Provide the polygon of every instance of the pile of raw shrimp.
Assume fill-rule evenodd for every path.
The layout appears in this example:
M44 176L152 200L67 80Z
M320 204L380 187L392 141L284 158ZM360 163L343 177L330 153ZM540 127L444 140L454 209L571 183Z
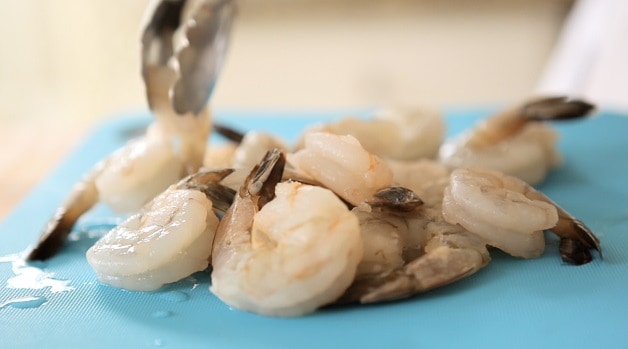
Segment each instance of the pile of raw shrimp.
M566 244L564 257L579 265L590 260L577 254L599 246L597 239L586 227L534 187L561 161L556 149L557 135L550 124L526 116L520 107L487 118L462 135L445 142L445 121L438 112L422 110L387 110L368 118L347 117L334 122L308 126L293 147L272 134L251 131L241 134L230 132L232 141L206 148L200 169L185 171L186 159L204 153L182 141L172 148L163 134L151 129L145 138L101 164L74 193L74 197L84 195L88 186L100 200L130 204L129 192L150 192L136 180L113 185L124 172L115 166L129 170L129 163L146 162L145 173L158 173L163 182L148 181L154 194L144 194L131 203L144 207L100 239L87 253L87 260L101 282L129 290L150 291L211 267L211 293L233 308L271 316L299 316L331 304L381 302L409 297L450 283L475 273L490 261L489 247L497 248L515 257L534 258L545 252L544 230L553 230ZM179 181L181 173L190 173Z

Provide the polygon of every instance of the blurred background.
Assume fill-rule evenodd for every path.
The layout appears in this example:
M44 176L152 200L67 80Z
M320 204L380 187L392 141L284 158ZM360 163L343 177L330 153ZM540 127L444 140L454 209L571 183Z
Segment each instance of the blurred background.
M290 108L332 108L396 103L427 104L481 104L507 100L518 100L530 94L539 78L572 1L562 0L455 1L450 0L242 0L226 65L212 101L215 106ZM1 42L0 67L0 118L4 121L37 118L65 121L101 119L111 113L145 108L144 92L139 71L139 27L147 0L123 1L99 0L33 0L3 1L4 8L0 17Z
M548 65L563 66L556 48L569 14L575 3L571 0L273 0L239 0L239 11L226 64L212 100L214 107L282 109L330 109L385 105L468 106L518 102L543 89L550 91L557 85L555 77L547 76ZM148 0L123 1L119 0L2 0L0 18L0 144L3 148L0 159L0 183L21 182L2 189L4 195L20 197L29 186L48 171L95 124L112 115L146 109L139 65L140 22ZM12 171L30 166L17 180ZM22 154L7 150L19 148Z

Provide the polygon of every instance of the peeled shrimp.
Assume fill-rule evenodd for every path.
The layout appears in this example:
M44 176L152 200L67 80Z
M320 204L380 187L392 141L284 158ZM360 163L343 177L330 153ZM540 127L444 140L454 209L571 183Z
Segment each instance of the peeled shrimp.
M414 211L403 212L390 211L383 205L379 208L373 208L371 212L363 212L363 207L354 209L360 220L360 227L365 250L364 258L358 267L359 274L354 282L337 302L342 303L355 302L370 303L387 301L409 297L454 282L479 270L491 260L483 240L469 233L462 227L445 222L441 214L440 203L432 203L417 207ZM428 191L431 193L442 192L443 184L434 181L435 188Z
M377 207L370 207L363 206L353 208L352 212L359 218L360 232L364 248L363 257L359 264L356 279L368 278L372 275L389 272L401 267L410 259L415 257L418 249L424 244L428 236L423 228L425 221L418 215L404 211L390 212L385 206Z
M235 190L241 186L249 173L264 155L268 151L275 149L285 152L288 146L279 138L265 132L251 131L243 135L242 139L234 151L231 166L236 171L225 179L224 184Z
M388 217L382 217L376 213L364 211L358 208L352 209L358 219L360 227L360 231L363 243L363 257L359 264L357 269L356 278L360 279L364 275L369 275L379 273L401 267L404 263L403 256L403 249L406 244L407 234L406 224L402 219L394 216Z
M306 314L337 299L353 281L357 266L362 256L362 246L357 219L339 199L329 190L296 182L277 183L281 178L282 166L279 152L271 152L246 181L236 197L233 205L220 223L216 236L212 258L213 269L211 291L220 299L234 308L271 316L296 316ZM275 187L276 197L272 198L272 192Z
M453 172L450 184L445 193L443 201L443 213L446 220L453 224L459 224L474 233L480 236L490 245L501 249L514 256L529 258L534 258L539 256L543 253L545 245L543 231L555 226L558 220L557 212L555 207L545 202L528 198L525 194L530 188L526 183L513 177L501 175L497 172L477 169L460 169Z
M231 168L233 163L233 159L235 152L237 148L237 145L233 143L221 143L223 144L212 145L207 147L204 158L203 163L203 167L211 169L227 168Z
M305 147L288 156L288 161L298 169L334 192L348 202L356 206L365 201L371 199L378 190L393 185L393 173L386 163L379 157L365 150L357 139L349 135L343 136L322 132L313 132L305 134Z
M79 217L99 202L103 202L115 211L122 213L136 212L151 199L191 171L195 172L201 164L203 154L196 151L199 147L194 145L202 144L204 150L210 121L209 113L198 116L190 116L189 122L199 125L193 133L180 136L166 136L171 131L165 131L160 123L154 123L149 127L145 136L130 141L124 146L96 164L72 189L66 200L62 203L46 226L37 245L29 255L28 260L46 259L58 252ZM188 144L185 152L179 152L176 147L182 143Z
M429 194L423 205L411 212L389 212L373 209L371 213L359 212L363 242L365 246L365 256L359 267L360 273L352 285L339 300L340 303L353 302L369 303L386 301L409 297L428 290L446 285L473 274L488 264L491 259L486 245L494 246L514 256L529 258L539 257L545 246L543 230L550 229L561 238L560 250L562 259L571 264L582 264L591 261L591 248L600 251L599 240L585 225L556 204L521 180L490 169L455 169L449 181L436 180L424 188L424 192Z
M424 200L422 193L424 189L430 186L432 182L448 177L452 170L447 166L435 160L427 159L420 159L413 161L400 161L388 160L386 161L388 165L394 173L394 182L398 185L405 187L414 191Z
M206 153L206 158L203 165L208 168L215 168L219 167L239 169L246 169L247 175L253 167L258 164L259 160L264 156L266 152L274 149L278 149L285 152L288 148L285 142L279 138L269 133L258 131L251 131L244 133L239 132L223 125L214 125L214 129L223 136L231 140L231 142L219 145L214 145L208 146Z
M233 192L216 184L231 171L220 172L200 172L173 185L146 205L141 212L132 216L98 240L87 252L87 260L102 283L130 290L149 291L157 289L165 284L177 281L208 267L215 232L218 225L218 219L213 210L221 211L228 207Z
M440 160L445 164L453 168L470 167L474 166L492 168L510 175L516 176L533 185L541 182L545 177L548 171L561 163L560 155L556 149L557 134L550 126L539 121L579 118L586 115L593 109L592 105L582 101L559 97L541 99L527 103L520 107L505 111L490 118L480 123L472 130L461 135L442 145L439 155Z
M287 150L287 146L284 141L268 133L257 131L249 131L244 135L234 154L233 165L234 168L243 168L252 169L264 155L268 151L275 149L285 152Z
M443 214L447 222L460 225L483 239L487 244L498 248L514 256L532 258L540 256L545 247L543 230L552 230L562 238L577 242L581 247L571 253L584 253L590 249L600 250L599 241L589 229L545 196L520 179L493 170L477 168L456 169L452 174L450 184L447 188L443 200ZM589 262L575 256L568 256L578 264Z
M340 135L351 135L357 139L366 150L381 157L399 160L415 160L421 158L434 158L437 154L445 133L445 124L441 115L437 112L425 110L396 108L378 111L371 119L362 119L355 117L347 117L335 122L312 126L305 132L328 132Z
M197 129L192 133L186 134L182 137L171 136L161 128L161 124L155 123L149 127L145 137L131 141L107 160L100 173L95 179L95 185L98 191L100 200L115 211L124 213L135 212L151 199L185 175L195 173L199 168L203 153L185 153L177 152L175 142L185 139L192 149L194 141L204 149L210 121L208 116L194 116L189 122L197 124Z
M398 268L357 280L338 301L342 303L355 302L366 303L374 303L402 299L450 284L473 274L485 266L490 262L490 256L482 240L471 234L458 231L454 227L451 233L446 233L434 235L423 248L423 254Z

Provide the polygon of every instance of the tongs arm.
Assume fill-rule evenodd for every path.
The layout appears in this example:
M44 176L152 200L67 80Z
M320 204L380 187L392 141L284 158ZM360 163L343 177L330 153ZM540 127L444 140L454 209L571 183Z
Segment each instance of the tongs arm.
M150 108L154 111L164 107L170 107L179 115L190 113L199 114L208 102L218 78L227 51L231 28L235 14L235 3L231 0L156 0L147 8L145 23L143 27L141 56L142 76L145 84L147 100Z

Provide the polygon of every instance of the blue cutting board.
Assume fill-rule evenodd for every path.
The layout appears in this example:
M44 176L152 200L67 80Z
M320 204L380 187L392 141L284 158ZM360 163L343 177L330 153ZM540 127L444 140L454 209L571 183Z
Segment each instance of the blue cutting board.
M30 194L0 226L0 293L0 348L75 348L140 348L145 347L202 348L327 348L331 347L396 348L404 347L457 348L461 347L560 348L620 347L628 344L628 117L605 112L591 119L557 125L561 134L560 149L565 157L565 165L551 174L541 188L566 209L586 222L601 238L604 257L584 266L574 267L561 262L554 239L549 239L546 253L537 260L520 260L493 250L493 261L478 273L453 285L404 301L372 306L353 306L323 310L301 318L269 318L230 309L209 293L210 274L202 272L157 292L147 293L131 292L99 285L83 254L98 236L116 221L108 210L101 206L91 211L80 221L69 242L58 256L46 263L34 264L52 282L66 279L66 284L38 289L8 287L19 265L11 261L13 254L26 250L38 237L40 231L71 186L94 163L143 129L151 119L142 113L115 118L96 128L72 154ZM312 122L337 118L345 114L326 112L264 112L228 111L217 112L216 120L244 130L265 129L293 141L303 126ZM452 110L447 113L449 135L456 134L476 121L486 110Z

